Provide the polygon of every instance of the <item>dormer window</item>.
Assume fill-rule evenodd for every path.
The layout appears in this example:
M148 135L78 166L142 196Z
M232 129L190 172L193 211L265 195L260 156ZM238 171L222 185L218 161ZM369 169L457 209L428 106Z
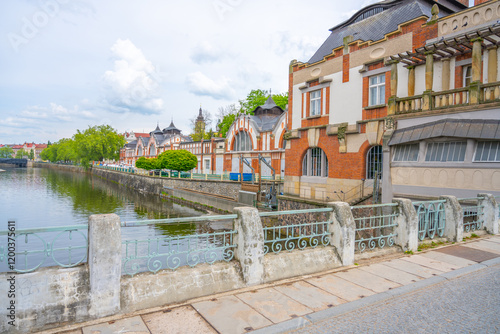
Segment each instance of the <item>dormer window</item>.
M367 18L382 12L384 9L381 7L378 7L367 10L366 12L362 13L355 19L353 23L359 22Z

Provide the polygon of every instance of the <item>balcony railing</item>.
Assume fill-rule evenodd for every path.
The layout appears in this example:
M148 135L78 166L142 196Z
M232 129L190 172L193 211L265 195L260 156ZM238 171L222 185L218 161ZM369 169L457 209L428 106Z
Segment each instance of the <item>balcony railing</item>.
M401 114L432 110L436 110L470 105L485 104L489 103L500 102L500 82L494 82L492 83L482 84L443 91L427 93L408 97L397 97L395 100L395 114Z

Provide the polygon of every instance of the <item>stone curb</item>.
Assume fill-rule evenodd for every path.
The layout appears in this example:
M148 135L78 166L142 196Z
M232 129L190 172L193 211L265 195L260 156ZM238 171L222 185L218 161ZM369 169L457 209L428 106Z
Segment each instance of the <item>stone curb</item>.
M462 268L436 276L413 283L360 299L331 308L316 312L263 328L252 332L253 333L283 333L304 327L311 323L319 322L329 318L336 317L355 310L364 307L406 294L408 294L433 285L484 269L488 267L500 264L500 257L489 260Z

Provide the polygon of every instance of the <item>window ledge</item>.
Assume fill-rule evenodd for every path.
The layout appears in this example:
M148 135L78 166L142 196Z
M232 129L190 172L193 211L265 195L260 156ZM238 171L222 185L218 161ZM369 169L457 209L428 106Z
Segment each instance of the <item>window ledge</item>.
M319 114L321 115L316 115L305 117L307 118L301 118L304 120L315 119L320 118L324 116L328 116L327 115L323 115Z
M365 110L379 109L380 108L386 107L386 104L379 104L381 105L377 105L364 107Z

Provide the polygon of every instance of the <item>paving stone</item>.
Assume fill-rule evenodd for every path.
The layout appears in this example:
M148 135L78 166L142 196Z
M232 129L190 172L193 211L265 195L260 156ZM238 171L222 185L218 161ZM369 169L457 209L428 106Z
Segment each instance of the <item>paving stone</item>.
M287 296L278 291L273 288L267 288L235 295L249 305L255 310L260 313L273 322L276 323L291 319L312 312L312 310Z
M420 254L421 256L436 260L437 260L451 264L460 267L464 267L475 264L477 263L474 261L459 257L451 255L442 252L430 251L432 252L428 252Z
M353 268L355 269L348 270L344 272L339 272L334 275L348 281L354 283L363 287L369 289L378 293L384 292L390 289L395 288L400 286L400 284L387 280L381 277L365 271L359 270L359 268Z
M492 259L497 258L499 254L488 252L481 250L463 246L459 245L456 246L446 247L434 250L437 252L440 252L458 257L464 258L470 260L477 262L481 262Z
M345 301L338 297L331 294L308 283L303 281L298 281L298 282L276 286L275 289L311 309L314 311L318 311L344 303Z
M500 244L497 243L484 240L479 241L465 244L464 247L468 247L485 251L497 254L500 254Z
M219 298L192 304L193 307L220 333L245 333L251 330L271 325L273 323L246 304L241 300L234 296L227 296Z
M419 276L425 278L429 278L440 274L444 272L438 270L426 267L407 261L400 259L396 259L389 261L385 262L384 264L393 268L407 272L411 274Z
M461 268L460 266L455 265L451 264L441 261L419 255L413 255L411 256L402 258L403 261L406 261L414 263L430 268L438 270L442 272L447 272Z
M385 265L382 263L377 263L379 264L374 264L367 266L360 267L359 269L370 273L384 278L391 281L404 285L410 284L418 281L423 278Z
M190 306L177 307L179 308L170 309L145 315L142 316L144 322L152 334L165 334L188 333L217 333L203 318L200 314Z
M493 242L500 243L500 237L492 237L485 240L488 241Z
M77 329L73 330L65 331L61 332L57 332L57 334L82 334L82 330L80 329Z
M135 316L133 317L127 318L115 321L116 322L108 322L82 328L83 334L108 334L125 333L146 334L150 334L150 333L140 316Z
M309 283L320 288L329 292L334 295L339 297L347 301L351 301L359 299L363 297L369 296L374 294L374 292L370 290L345 280L332 274L330 274L319 277L313 278L305 280Z

